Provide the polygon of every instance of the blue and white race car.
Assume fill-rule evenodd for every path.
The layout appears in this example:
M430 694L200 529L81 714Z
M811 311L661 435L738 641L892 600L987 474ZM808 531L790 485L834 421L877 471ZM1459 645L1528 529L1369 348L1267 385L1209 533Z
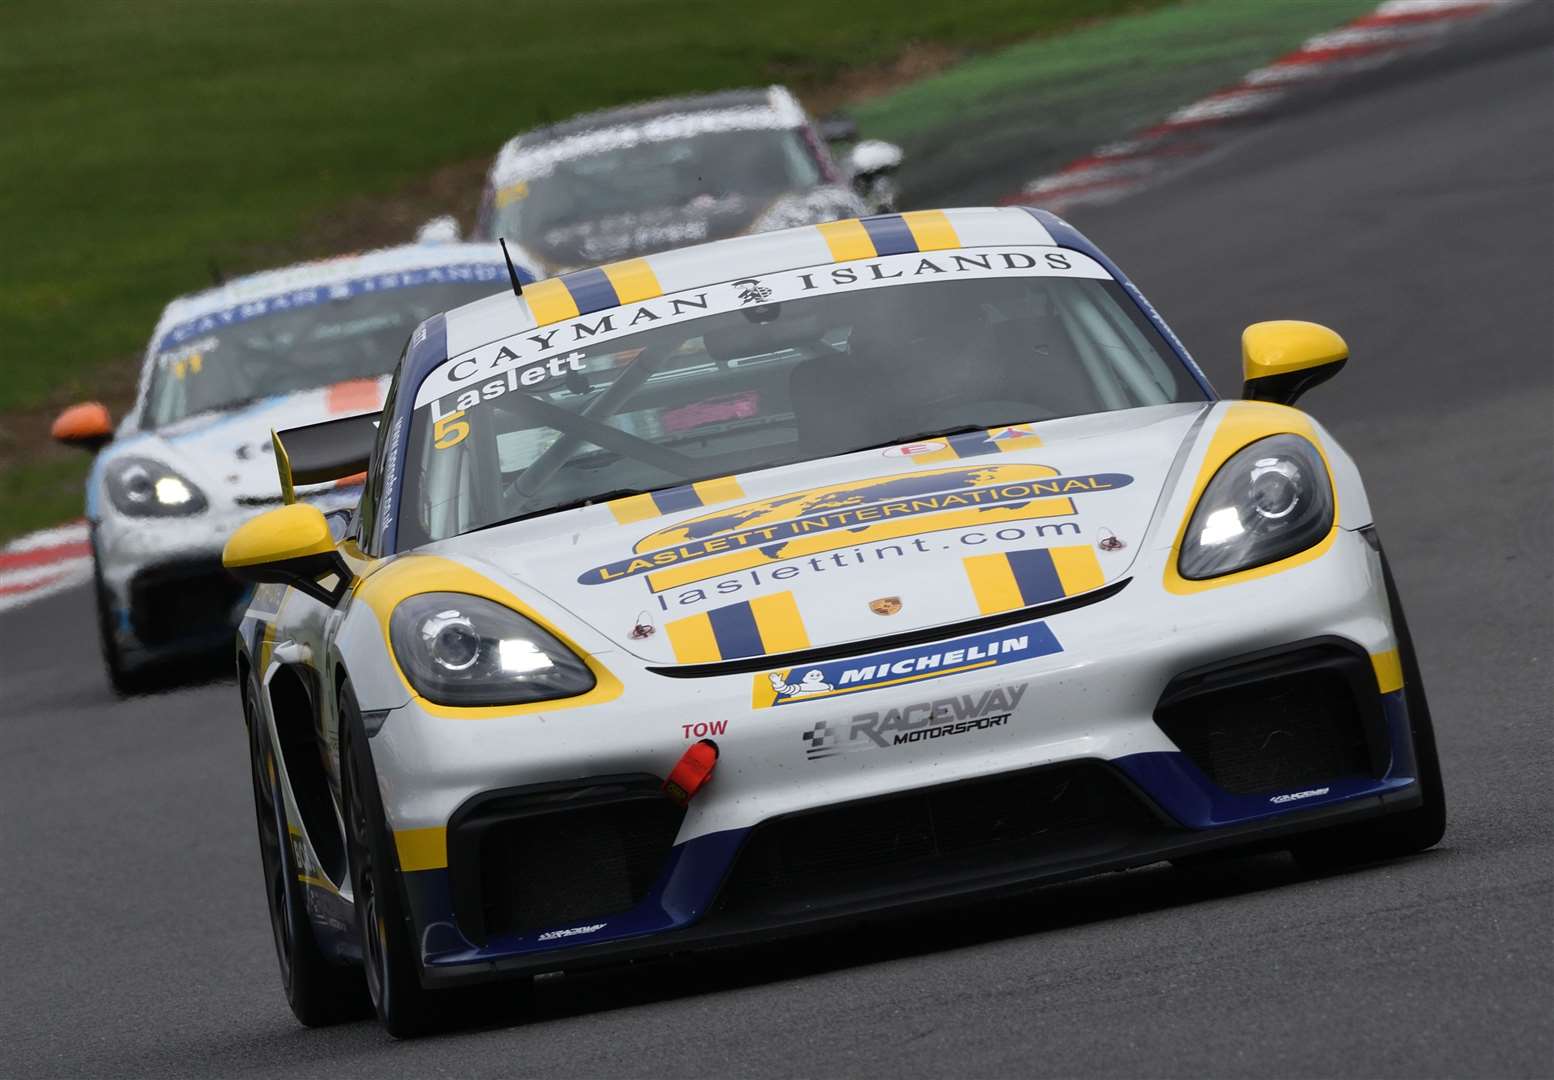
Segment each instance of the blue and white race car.
M1445 801L1424 689L1359 471L1328 430L1290 403L1347 361L1341 337L1309 322L1258 323L1244 332L1245 386L1235 401L1219 397L1153 308L1104 255L1060 218L1014 207L888 214L745 237L571 273L432 317L413 334L383 411L278 433L281 485L368 468L363 498L343 530L303 501L274 509L231 535L225 565L258 586L239 633L238 662L272 925L290 1004L304 1024L329 1023L371 1003L391 1033L413 1034L436 1020L449 987L804 931L880 912L1220 851L1283 847L1312 862L1386 857L1429 847L1444 831Z
M270 431L381 407L389 376L411 329L428 316L507 287L508 275L500 249L489 245L426 245L383 250L251 275L169 303L158 323L143 362L136 402L114 433L107 411L99 404L74 405L55 421L54 435L62 441L100 451L88 480L86 496L102 653L111 682L121 693L140 689L182 660L226 646L247 588L220 567L220 548L236 525L278 501ZM359 477L308 490L307 498L326 510L349 508L360 494Z

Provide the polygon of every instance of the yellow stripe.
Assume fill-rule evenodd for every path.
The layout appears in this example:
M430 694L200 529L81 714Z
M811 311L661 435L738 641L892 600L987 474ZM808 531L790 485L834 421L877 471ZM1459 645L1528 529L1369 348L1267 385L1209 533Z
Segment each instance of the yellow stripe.
M765 650L768 654L808 648L809 642L795 598L791 592L784 592L751 599L749 606Z
M1006 611L1023 606L1023 599L1008 560L1004 554L966 557L963 562L980 611L985 614Z
M828 243L833 259L839 262L874 257L876 252L872 239L861 222L857 218L818 224L817 227Z
M946 214L939 210L905 212L901 216L909 228L920 251L926 251L953 248L961 246L957 235Z
M408 872L447 868L446 827L424 828L396 831L394 837L401 871Z
M554 278L533 283L524 289L523 294L537 325L544 325L575 317L580 313L571 293L560 279Z
M653 270L646 260L638 258L604 266L602 270L614 288L620 303L625 304L662 296L662 289Z
M1064 591L1065 595L1074 595L1101 587L1104 583L1104 576L1095 553L1088 545L1054 547L1048 550Z
M677 661L684 663L697 663L717 660L721 657L709 617L705 612L689 617L668 622L666 627Z
M1404 681L1399 652L1395 649L1382 653L1370 655L1380 692L1388 693L1403 689Z
M1041 437L1016 428L1005 427L989 429L988 434L990 439L1000 452L1005 452L1021 450L1039 447L1043 445ZM1010 438L1006 433L1012 431L1019 433Z
M655 517L660 513L650 494L641 494L613 500L607 504L618 523L627 524Z
M914 464L934 464L957 460L960 458L953 444L946 442L943 449L920 454L913 455L908 459Z
M744 492L736 477L723 477L694 483L693 489L701 500L703 505L707 505L744 497Z
M336 895L340 894L338 888L330 881L324 878L306 875L298 873L297 880L301 883L325 890Z

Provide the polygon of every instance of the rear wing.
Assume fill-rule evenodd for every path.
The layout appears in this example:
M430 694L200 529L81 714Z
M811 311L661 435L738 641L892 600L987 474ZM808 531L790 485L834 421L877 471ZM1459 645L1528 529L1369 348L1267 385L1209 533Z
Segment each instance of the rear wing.
M272 433L272 443L284 502L290 504L296 501L295 486L322 483L345 479L366 472L375 443L381 412L355 415Z

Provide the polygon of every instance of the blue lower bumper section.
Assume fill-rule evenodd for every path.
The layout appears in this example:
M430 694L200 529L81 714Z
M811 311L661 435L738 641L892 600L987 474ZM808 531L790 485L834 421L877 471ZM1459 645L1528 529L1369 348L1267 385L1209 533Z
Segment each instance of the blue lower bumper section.
M430 968L470 966L576 946L629 939L690 926L706 914L751 829L743 828L705 835L675 846L657 883L643 901L627 912L585 922L492 939L482 947L471 943L458 931L454 918L449 874L446 869L410 873L403 876L421 934L424 963ZM1184 753L1153 752L1130 755L1110 761L1148 798L1186 830L1205 830L1251 823L1327 805L1397 791L1415 782L1416 768L1404 694L1400 691L1381 696L1391 761L1381 777L1349 777L1288 792L1241 795L1220 790Z

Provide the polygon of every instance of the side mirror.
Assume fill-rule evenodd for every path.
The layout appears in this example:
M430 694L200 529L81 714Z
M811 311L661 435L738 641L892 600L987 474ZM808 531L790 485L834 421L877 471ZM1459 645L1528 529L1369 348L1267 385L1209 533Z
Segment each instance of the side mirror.
M62 444L81 448L94 453L113 438L113 429L110 415L106 407L99 403L90 402L73 405L61 412L52 425L51 434L54 439Z
M317 507L306 503L295 503L266 512L244 523L227 539L222 556L224 567L241 580L253 583L277 583L291 586L331 606L337 604L353 578L338 550L327 519Z
M851 117L842 113L834 113L818 121L817 126L820 137L827 143L848 142L856 139L858 135L857 122Z
M1246 328L1242 336L1244 384L1242 396L1246 399L1291 405L1308 390L1332 377L1343 367L1349 356L1348 346L1341 336L1327 327L1311 322L1286 320L1256 323Z
M869 139L857 143L853 148L848 159L850 173L856 179L873 176L894 171L899 168L903 160L903 152L898 145L876 139Z
M441 244L458 242L461 238L461 230L456 218L451 215L440 215L424 222L417 230L414 236L415 244Z
M899 146L879 140L864 140L853 147L848 159L848 166L851 185L865 203L869 213L888 213L895 211L898 195L894 174L903 161L903 154Z

